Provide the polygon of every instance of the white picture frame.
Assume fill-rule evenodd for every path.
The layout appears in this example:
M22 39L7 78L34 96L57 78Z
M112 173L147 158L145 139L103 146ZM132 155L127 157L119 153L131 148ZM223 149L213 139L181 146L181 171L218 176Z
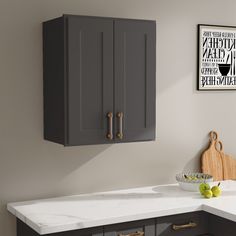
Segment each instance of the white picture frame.
M202 91L205 90L207 91L212 90L236 90L236 27L230 26L208 25L202 24L198 24L198 72L197 89Z

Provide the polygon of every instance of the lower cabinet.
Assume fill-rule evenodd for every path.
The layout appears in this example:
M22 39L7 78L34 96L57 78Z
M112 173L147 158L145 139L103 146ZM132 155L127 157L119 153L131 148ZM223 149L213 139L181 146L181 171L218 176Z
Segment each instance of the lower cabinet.
M209 214L209 231L213 234L211 235L218 236L232 236L236 235L236 222L231 221L211 214Z
M179 214L151 219L135 221L103 226L85 229L62 232L44 235L47 236L234 236L236 231L236 222L231 221L202 211L197 212L186 213L184 214ZM17 220L17 236L38 236L40 235L20 220Z
M208 231L208 214L204 212L200 211L201 212L196 212L181 214L162 217L156 219L156 236L190 236L207 235Z
M207 235L208 231L208 214L204 212L200 211L201 212L195 212L183 214L174 215L147 220L130 222L126 223L117 224L106 226L104 228L104 236L190 236Z
M155 224L155 219L150 219L148 220L136 221L125 223L110 225L104 227L104 236L146 236L154 236L156 235Z

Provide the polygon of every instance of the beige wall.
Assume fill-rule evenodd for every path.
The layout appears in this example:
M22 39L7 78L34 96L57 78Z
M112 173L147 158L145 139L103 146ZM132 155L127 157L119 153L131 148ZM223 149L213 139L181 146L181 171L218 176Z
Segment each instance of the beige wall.
M62 195L123 188L174 182L174 175L183 170L198 170L199 154L206 144L208 131L215 129L220 132L225 148L228 152L236 155L235 139L236 135L236 92L197 92L195 88L196 81L197 35L196 25L200 23L230 25L236 25L236 18L235 14L236 2L232 0L130 0L0 0L0 7L0 155L0 236L15 236L15 219L6 210L6 202L26 200ZM117 17L152 19L157 20L157 142L88 146L67 148L43 140L42 73L42 33L41 22L61 15L65 13Z

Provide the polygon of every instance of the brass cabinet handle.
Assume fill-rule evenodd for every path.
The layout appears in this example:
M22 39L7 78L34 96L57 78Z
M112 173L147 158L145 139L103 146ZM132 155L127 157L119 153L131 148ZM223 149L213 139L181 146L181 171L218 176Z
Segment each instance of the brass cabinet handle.
M112 140L113 138L113 113L112 112L108 112L107 114L108 122L108 132L106 136L107 139Z
M123 112L118 112L116 115L118 119L118 131L116 135L117 138L122 139L123 139Z
M178 225L173 224L172 227L173 230L177 231L182 229L186 229L193 228L197 227L197 224L193 222L189 222L188 224Z
M118 236L144 236L144 232L142 231L139 231L135 232L127 234L118 234Z

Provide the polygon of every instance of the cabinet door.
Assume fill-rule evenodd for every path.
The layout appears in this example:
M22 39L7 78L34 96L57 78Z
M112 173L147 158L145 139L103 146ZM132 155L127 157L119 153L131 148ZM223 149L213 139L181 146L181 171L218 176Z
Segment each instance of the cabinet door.
M155 60L156 50L156 25L154 21L124 20L116 20L114 26L114 59L115 105L115 113L122 112L123 114L123 119L116 117L115 128L116 136L118 131L123 131L123 135L120 140L122 142L151 140L155 139L155 76L156 78L155 71L156 64ZM119 141L119 137L116 137L116 141ZM122 125L119 119L123 120Z
M106 143L111 142L106 138L107 130L108 130L107 113L113 111L113 21L110 19L91 17L85 17L69 16L67 19L67 28L68 32L67 45L67 69L68 67L67 76L67 115L67 145L93 144Z

